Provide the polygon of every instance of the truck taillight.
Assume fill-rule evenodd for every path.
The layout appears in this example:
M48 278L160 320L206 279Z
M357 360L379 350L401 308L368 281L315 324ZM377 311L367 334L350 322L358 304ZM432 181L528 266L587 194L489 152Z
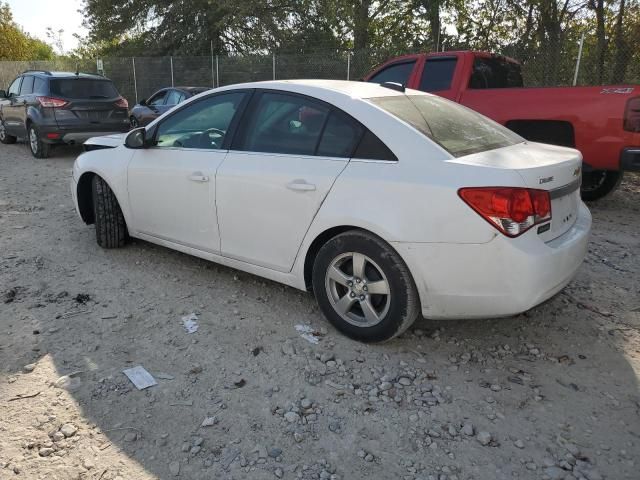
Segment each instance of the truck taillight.
M483 218L502 233L510 237L517 237L536 225L551 220L551 202L549 192L544 190L522 188L500 187L472 187L468 188L461 188L458 192L459 196L474 210Z
M55 108L60 108L65 106L68 102L64 100L58 98L43 96L37 96L36 98L42 107Z
M624 130L632 132L640 132L640 97L636 97L629 100L626 106L624 118Z
M121 108L128 108L128 102L125 98L121 97L115 102L115 106Z

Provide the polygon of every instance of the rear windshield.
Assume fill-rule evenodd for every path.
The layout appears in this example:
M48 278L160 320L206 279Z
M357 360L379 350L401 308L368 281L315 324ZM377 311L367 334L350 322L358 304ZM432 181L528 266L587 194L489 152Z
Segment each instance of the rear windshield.
M112 82L108 80L104 80L80 78L70 78L68 79L54 79L50 80L50 90L53 95L74 99L110 99L120 96Z
M404 95L373 98L368 100L409 124L441 146L456 158L475 153L500 148L523 142L525 140L506 128L479 114L467 108L436 96L426 95Z

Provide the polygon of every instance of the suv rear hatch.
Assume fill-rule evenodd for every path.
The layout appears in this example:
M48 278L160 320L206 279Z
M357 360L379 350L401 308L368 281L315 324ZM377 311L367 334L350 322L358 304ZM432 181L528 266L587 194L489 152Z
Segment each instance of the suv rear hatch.
M57 123L61 130L84 131L124 131L128 125L128 110L116 88L110 80L81 77L73 77L69 78L55 78L50 80L50 95L68 102L63 107L54 109Z
M576 223L580 201L580 189L582 156L577 150L550 145L530 142L524 142L516 145L466 156L450 161L452 162L496 168L512 169L518 172L524 183L523 187L549 191L551 202L551 224L549 229L538 227L539 237L546 242L550 241L567 232Z

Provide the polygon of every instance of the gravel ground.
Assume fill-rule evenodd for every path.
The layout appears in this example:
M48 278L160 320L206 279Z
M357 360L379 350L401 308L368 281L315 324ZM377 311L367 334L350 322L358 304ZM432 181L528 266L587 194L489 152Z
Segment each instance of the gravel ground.
M527 313L510 319L436 322L420 320L402 337L384 345L362 345L339 335L321 316L311 295L138 240L120 250L105 251L96 246L94 230L77 219L68 189L70 170L78 149L63 148L49 160L34 160L23 143L0 149L0 478L55 479L390 479L638 479L640 468L640 276L640 177L629 176L618 192L593 206L594 230L589 255L577 277L560 295ZM121 371L141 364L159 384L139 392ZM188 335L180 318L197 313L199 330ZM318 345L302 338L295 325L311 325Z

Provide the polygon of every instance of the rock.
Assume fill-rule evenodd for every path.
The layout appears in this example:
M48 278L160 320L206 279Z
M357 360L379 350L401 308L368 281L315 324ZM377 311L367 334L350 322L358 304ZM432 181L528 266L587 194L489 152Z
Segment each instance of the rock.
M275 476L278 478L282 478L284 474L283 470L280 468L276 468L274 472Z
M307 409L311 407L312 406L312 402L309 399L305 398L303 399L302 399L300 404L302 408Z
M30 364L28 364L23 367L23 372L28 373L30 373L34 371L36 367L36 364L34 363Z
M326 352L321 355L320 360L322 363L326 363L329 361L334 360L335 356L333 352Z
M174 461L169 464L169 469L172 475L175 476L179 476L180 472L180 462L178 461Z
M492 439L492 435L489 432L483 431L477 434L476 438L478 442L484 446L488 446Z
M47 457L54 453L55 451L55 449L46 447L47 448L41 448L38 453L39 453L39 456L43 457Z
M555 466L551 466L544 469L544 473L552 480L563 480L565 477L567 473L566 471L560 468Z
M292 341L287 340L282 346L282 353L286 355L292 356L296 354L296 350L295 346L290 342Z
M475 430L473 424L469 423L465 423L462 428L461 431L464 435L469 436L473 436Z
M357 453L358 457L363 458L367 455L365 451L363 450L359 450Z
M275 458L279 457L282 453L282 449L278 448L279 447L275 447L271 449L270 449L268 453L269 457L274 458Z
M54 383L54 387L64 389L71 392L79 389L82 383L81 379L76 376L65 375L58 378Z
M133 442L137 440L137 433L135 432L129 432L124 436L124 440L127 442Z
M369 453L364 458L365 461L368 462L372 462L374 459L373 455Z
M252 453L257 453L257 458L262 459L267 458L268 454L266 448L262 445L256 445Z
M59 442L65 439L65 437L63 433L59 431L58 431L54 433L53 434L51 437L54 442Z
M520 449L524 449L525 446L522 440L519 439L514 442L514 444L515 446Z
M215 416L211 416L213 417L206 417L203 421L201 425L201 427L209 427L217 424L218 422L218 418Z
M382 391L386 391L391 389L393 385L389 382L382 382L380 385L379 390Z
M288 412L284 414L285 421L286 420L290 423L294 423L298 422L300 418L298 414L294 412Z
M60 431L66 438L73 437L71 436L75 435L78 429L72 424L68 423L61 426Z

